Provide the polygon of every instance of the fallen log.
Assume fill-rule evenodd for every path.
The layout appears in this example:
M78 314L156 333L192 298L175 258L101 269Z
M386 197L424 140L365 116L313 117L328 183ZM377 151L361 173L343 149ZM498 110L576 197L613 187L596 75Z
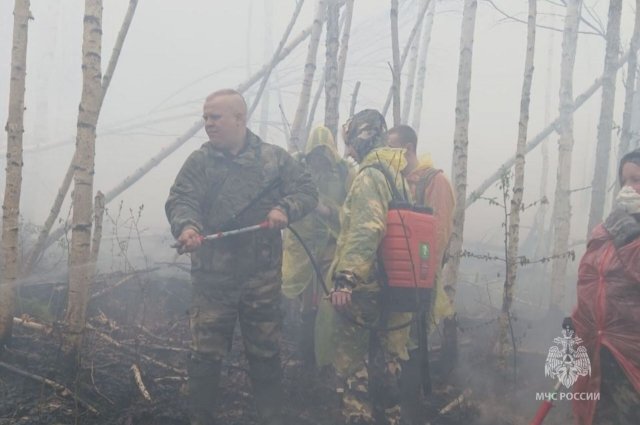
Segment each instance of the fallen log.
M186 375L186 370L177 368L169 365L150 356L140 353L133 349L119 342L113 338L108 335L101 332L91 325L87 323L86 328L94 332L97 337L110 344L135 357L138 357L153 365L169 370L180 375Z
M472 391L469 389L465 389L462 394L455 399L444 407L439 412L440 415L444 415L450 412L454 409L462 405L465 400L465 398L467 398L471 395Z
M41 383L50 387L57 391L60 391L60 395L67 397L71 397L79 404L95 415L100 415L99 411L90 404L82 399L65 386L49 379L26 371L4 362L0 361L0 367L19 375L26 377Z
M152 401L150 394L145 385L143 381L141 372L138 366L134 363L131 367L134 377L135 382L140 392L144 399L150 402Z

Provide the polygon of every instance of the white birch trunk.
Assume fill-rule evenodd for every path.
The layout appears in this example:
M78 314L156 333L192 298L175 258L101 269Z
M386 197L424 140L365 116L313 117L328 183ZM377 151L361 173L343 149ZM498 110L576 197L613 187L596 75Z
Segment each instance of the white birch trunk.
M59 214L63 203L72 181L76 168L76 154L74 151L74 155L59 189L49 214L38 236L36 243L29 254L26 263L23 268L23 275L29 275L40 258L46 246L47 239L52 228ZM114 73L130 26L137 7L138 0L130 0L129 6L120 29L108 64L104 75L102 78L102 85L98 108L98 115L103 103Z
M401 122L404 124L408 124L415 83L421 38L419 36L424 25L423 20L418 17L420 15L416 14L419 28L418 30L418 34L413 41L410 48L408 70L406 78L406 84L403 98L402 99L402 107ZM428 5L431 0L422 0L416 4L419 9Z
M361 82L357 81L352 94L351 98L349 114L349 117L354 116L357 103L357 101L358 93L360 88Z
M559 142L558 163L553 213L554 239L552 255L557 256L567 252L570 230L571 206L570 201L572 154L574 140L573 135L573 113L574 109L573 94L573 77L577 45L579 22L582 0L567 0L562 46L561 74L559 104ZM565 289L565 281L568 258L563 257L553 260L551 274L551 309L559 311L564 311Z
M263 59L265 63L269 61L270 58L269 53L273 48L273 33L272 29L273 21L273 9L271 0L264 0L265 18L264 23L265 27L265 31ZM269 127L268 124L271 101L270 84L268 84L263 95L261 104L260 119L258 134L261 139L265 141L267 140Z
M398 0L391 0L390 18L391 24L392 55L393 73L392 77L393 81L392 87L393 111L393 120L394 126L401 125L401 102L400 98L401 82L400 50L399 46L398 23Z
M102 30L102 0L85 0L84 28L82 54L83 86L79 110L76 152L76 170L74 178L72 230L69 260L69 280L67 309L65 317L67 329L63 351L68 354L78 352L86 320L86 312L89 296L89 288L92 269L90 259L93 194L93 184L96 130L102 93L101 54Z
M448 254L448 260L443 272L443 282L451 303L454 302L460 262L460 254L462 250L465 214L464 203L466 197L467 181L467 159L469 138L468 133L470 118L469 114L472 68L472 59L477 0L465 0L464 5L459 52L460 52L455 115L454 145L452 163L452 181L456 197L456 207L454 213L453 225Z
M318 0L316 15L312 27L308 51L304 69L302 88L300 92L297 109L291 127L291 135L288 146L289 151L304 150L305 140L301 140L306 125L307 115L309 108L310 98L314 74L316 69L317 55L321 35L326 15L326 11L327 5L325 0Z
M340 48L338 56L338 75L337 79L338 85L338 92L337 97L339 102L341 96L343 83L347 60L350 35L355 0L346 0L345 9L341 17L342 36L340 42Z
M414 39L418 36L418 31L420 27L425 15L428 8L428 4L419 11L416 23L414 25L408 37L400 58L400 63L399 68L401 73L403 69L407 59L409 51ZM392 102L394 86L393 81L389 88L385 102L382 109L382 115L386 117L389 108Z
M606 49L603 77L602 100L598 127L595 165L592 183L590 211L586 238L588 239L594 227L602 221L606 196L612 133L617 71L617 66L620 43L620 29L622 6L622 0L610 0L609 7L607 30Z
M550 243L549 237L551 232L550 227L546 226L548 206L548 202L543 202L538 206L532 230L532 235L536 240L535 244L534 259L538 259L548 256ZM547 53L547 61L548 65L546 79L547 83L545 89L545 110L544 123L546 127L550 123L551 111L551 91L554 66L552 65L555 54L555 46L556 32L551 33ZM540 181L540 187L538 199L548 198L549 162L549 148L547 142L543 142L541 146L541 156L542 161ZM546 276L547 263L543 263L538 268ZM551 19L551 23L555 24L555 19Z
M620 141L618 151L618 163L624 154L630 151L631 131L631 125L633 113L634 96L637 91L637 83L636 79L638 58L637 57L637 52L640 47L640 1L637 1L634 28L629 50L629 56L625 92L625 100Z
M28 25L30 17L30 0L15 0L14 9L13 43L12 48L8 120L5 128L7 133L6 176L3 205L2 246L3 261L2 266L2 276L0 280L0 348L11 339L12 332L14 308L16 304L16 285L19 268L19 212L22 178L22 142L24 130L24 107L26 72L26 61L28 37Z
M326 45L325 74L325 125L331 132L335 140L337 135L339 98L338 97L338 55L340 31L339 30L339 0L328 0L327 5L327 16Z
M419 67L417 73L414 92L414 101L413 110L412 127L419 136L420 129L424 90L426 78L428 54L432 31L437 0L430 0L427 11L426 19L423 31L423 38L420 44L419 61Z
M516 161L514 175L513 195L511 201L508 228L508 238L506 264L506 278L504 287L502 309L500 320L500 354L502 363L506 365L506 357L509 347L509 323L517 274L520 221L520 212L522 205L524 186L525 162L525 149L527 138L532 80L533 80L537 11L537 0L529 0L529 6L527 40L524 74L521 96L519 127L516 152Z
M256 108L267 85L270 76L273 70L279 61L278 59L281 53L297 19L304 3L304 0L298 0L292 16L284 33L270 61L270 65L263 77L260 85L252 103L248 110L247 115L249 120Z

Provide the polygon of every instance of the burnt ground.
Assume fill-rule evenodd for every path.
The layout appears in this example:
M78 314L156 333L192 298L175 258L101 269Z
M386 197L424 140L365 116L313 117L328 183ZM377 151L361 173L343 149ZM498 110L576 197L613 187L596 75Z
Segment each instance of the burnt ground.
M189 338L187 314L189 287L187 274L171 276L156 272L141 274L92 301L88 314L93 330L87 331L83 344L80 366L77 372L70 373L60 347L59 330L53 327L44 332L19 325L15 326L13 341L0 356L0 361L23 371L46 378L65 386L68 390L54 389L34 379L0 366L0 424L105 424L139 425L188 424L186 409L184 372ZM539 402L535 402L535 392L550 390L552 383L545 380L541 369L546 353L520 353L517 377L495 374L490 345L494 327L491 319L461 320L460 366L454 374L442 374L437 346L431 354L434 391L423 404L425 422L434 425L473 424L500 425L528 424ZM339 404L330 370L314 371L305 366L298 356L294 337L296 330L289 319L282 345L287 415L294 424L324 425L339 424ZM253 425L257 422L240 342L236 335L231 353L225 363L222 382L224 394L219 404L220 424ZM64 288L57 283L22 287L20 309L27 321L55 323L62 315ZM125 275L114 273L97 281L93 293L103 291L122 279ZM139 367L151 401L145 400L135 382L131 368L134 363ZM545 424L569 424L565 406L554 410ZM445 406L466 391L464 402L446 414L437 413Z

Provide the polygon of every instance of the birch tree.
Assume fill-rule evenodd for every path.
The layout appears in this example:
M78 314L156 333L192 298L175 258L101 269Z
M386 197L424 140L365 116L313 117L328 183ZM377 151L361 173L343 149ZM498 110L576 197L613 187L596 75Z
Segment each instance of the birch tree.
M419 136L421 120L423 97L426 78L428 54L432 31L437 0L430 0L428 6L427 13L422 36L423 38L420 44L419 61L418 59L419 65L417 73L414 92L415 92L413 110L412 127Z
M407 40L400 57L399 68L401 74L412 44L416 36L418 36L418 32L421 26L421 23L425 16L429 5L425 5L418 13L417 20L408 36ZM386 117L389 108L392 103L394 88L393 80L389 88L385 102L382 109L382 115ZM392 71L393 73L393 66Z
M76 157L76 169L74 177L72 229L69 262L69 280L67 309L65 319L67 330L63 349L66 354L78 353L85 324L91 274L91 241L93 185L96 131L102 94L101 52L102 36L102 0L85 0L85 7L82 58L83 84L77 126Z
M76 154L75 152L55 198L49 214L38 236L38 238L27 259L23 272L24 275L29 275L44 251L49 234L57 218L74 176L76 168ZM99 114L118 62L121 52L138 4L138 0L130 0L129 5L115 43L111 56L101 83L101 91L97 113Z
M327 7L327 27L325 40L326 44L325 75L325 125L331 132L335 140L337 134L339 98L338 97L338 63L339 35L339 0L328 0Z
M519 234L520 228L520 213L524 189L525 159L525 150L527 138L532 80L533 80L537 11L537 0L529 0L529 8L527 32L527 42L523 82L521 96L519 126L516 153L515 176L508 223L508 237L506 263L506 278L504 287L502 308L500 320L500 349L501 359L503 363L506 359L507 348L509 343L508 333L510 320L510 313L512 305L517 274Z
M573 96L573 77L577 45L579 23L582 0L567 0L565 20L563 33L559 104L559 118L558 165L554 198L553 219L554 232L553 251L554 260L552 264L551 277L551 308L558 311L562 311L564 305L565 291L565 280L568 258L562 254L567 253L570 229L571 206L570 201L572 153L574 140L573 133L573 113L574 109Z
M338 85L338 93L337 95L338 101L341 97L342 89L348 54L349 41L355 0L346 0L345 9L341 17L341 21L342 33L340 41L340 48L338 56L338 75L337 79Z
M12 335L13 316L16 303L16 284L19 268L18 264L19 240L19 212L22 177L22 142L24 130L24 106L26 75L26 62L28 35L28 25L30 17L30 0L15 0L14 9L13 43L12 48L8 119L5 129L7 133L6 173L5 190L3 205L2 242L3 261L2 266L2 276L0 282L0 349L9 341Z
M620 141L618 149L618 163L624 154L630 151L631 131L631 125L633 110L634 96L637 91L637 83L636 79L638 58L637 57L637 52L640 47L640 1L638 1L636 7L634 29L630 44L627 71L627 75L625 87L625 97L623 117L620 137Z
M392 57L393 62L392 71L392 75L393 83L392 87L393 105L393 118L394 126L401 124L400 95L400 71L401 73L398 27L398 0L391 0L390 18L391 24Z
M587 240L594 227L602 221L606 194L609 167L615 98L617 69L620 41L620 26L622 7L622 0L610 0L609 6L606 43L606 50L603 77L602 98L597 136L596 156L592 186L590 211L587 232Z
M454 145L452 163L452 181L456 197L456 206L453 219L453 227L447 254L448 260L443 272L443 281L445 290L449 297L449 301L453 304L455 297L463 239L465 213L464 204L466 196L467 180L467 161L469 137L468 132L470 118L469 114L472 68L472 59L474 35L477 6L477 0L465 0L463 12L459 52L459 63L455 117ZM446 318L443 322L445 334L443 344L448 347L454 354L456 349L456 333L455 318Z
M311 32L309 46L304 69L303 80L295 116L291 126L291 135L288 146L289 151L303 150L303 146L306 141L300 140L306 125L307 114L309 109L310 98L313 80L316 68L317 54L318 49L323 26L325 20L327 4L324 0L318 0L317 8Z
M409 62L404 95L402 98L402 109L401 120L404 125L408 123L415 83L420 45L421 40L419 36L424 25L424 20L419 17L417 14L416 20L419 22L418 36L412 42L409 55ZM415 5L419 8L427 6L430 0L422 0Z
M252 103L248 110L247 115L248 119L251 117L256 108L267 85L270 76L273 70L279 61L278 59L281 53L297 19L304 3L304 0L298 0L292 16L284 33L275 51L272 56L269 67L262 78L260 85Z
M265 13L264 26L264 47L263 58L266 64L271 58L269 54L273 47L273 33L272 29L273 23L273 8L271 4L271 0L264 0L264 9ZM266 141L268 134L268 124L271 101L270 84L268 84L262 98L258 134L261 139Z

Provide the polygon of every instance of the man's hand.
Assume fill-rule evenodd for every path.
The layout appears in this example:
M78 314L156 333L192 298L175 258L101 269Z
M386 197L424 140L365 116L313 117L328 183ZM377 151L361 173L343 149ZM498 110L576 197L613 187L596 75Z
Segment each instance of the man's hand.
M201 246L203 238L195 229L191 227L186 227L182 232L178 239L178 241L181 246L180 250L183 252L192 252L196 250Z
M340 309L351 305L351 290L346 288L339 289L333 290L330 294L330 300L333 306Z
M351 305L352 289L355 285L355 276L341 272L340 272L333 276L334 288L329 294L330 300L333 306L339 309L345 308Z
M288 224L288 219L286 213L280 208L273 208L267 216L267 220L270 229L278 229L280 230L286 228Z

